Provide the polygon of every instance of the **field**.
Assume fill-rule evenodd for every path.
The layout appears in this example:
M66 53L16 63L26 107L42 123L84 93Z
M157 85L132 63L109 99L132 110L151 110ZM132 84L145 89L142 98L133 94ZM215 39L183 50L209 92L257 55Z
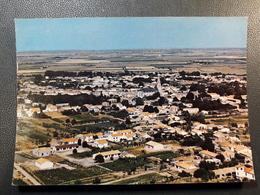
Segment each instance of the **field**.
M196 71L203 73L222 72L222 73L244 75L246 74L246 70L245 49L233 49L235 48L227 49L209 49L163 49L155 50L157 49L145 50L120 50L119 53L111 51L62 51L49 53L45 52L34 53L34 55L24 52L18 53L17 60L19 65L18 68L18 74L22 74L43 73L47 70L60 71L93 71L122 72L125 66L130 71L159 72L180 71L184 70L189 72ZM71 56L75 56L72 59Z
M78 180L80 177L81 179L95 176L109 173L109 171L107 171L99 167L96 166L85 168L71 170L63 169L45 170L33 172L44 184L58 184L65 183L69 181Z

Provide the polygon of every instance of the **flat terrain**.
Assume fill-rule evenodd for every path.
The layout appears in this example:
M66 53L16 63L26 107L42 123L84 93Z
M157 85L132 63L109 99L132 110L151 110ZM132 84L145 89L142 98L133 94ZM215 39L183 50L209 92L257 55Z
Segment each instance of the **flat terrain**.
M246 66L245 49L236 49L232 48L228 49L227 48L223 49L219 48L220 49L168 49L132 50L104 51L73 51L45 52L25 53L27 52L18 53L17 57L18 67L18 74L44 73L46 70L61 71L97 71L122 72L124 67L131 71L159 72L176 71L199 71L202 73L220 72L225 73L242 75L246 74Z

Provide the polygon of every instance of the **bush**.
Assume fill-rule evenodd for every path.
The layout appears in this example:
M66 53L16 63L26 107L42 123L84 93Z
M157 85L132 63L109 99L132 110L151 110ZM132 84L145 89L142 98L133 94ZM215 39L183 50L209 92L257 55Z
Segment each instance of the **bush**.
M182 171L182 172L178 174L178 176L183 177L191 177L192 175L191 174L184 171Z
M88 145L86 141L85 140L82 144L83 149L84 148L88 147Z
M100 178L99 177L95 177L93 181L93 184L100 184L101 182Z
M96 155L94 160L95 160L96 163L103 163L104 161L104 157L100 154L98 155Z

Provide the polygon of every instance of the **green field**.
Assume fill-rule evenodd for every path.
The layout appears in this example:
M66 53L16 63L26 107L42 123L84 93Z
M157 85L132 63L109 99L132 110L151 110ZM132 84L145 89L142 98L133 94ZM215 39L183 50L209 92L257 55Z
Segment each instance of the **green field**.
M77 180L85 178L90 177L96 176L109 173L110 172L106 170L96 166L91 166L93 167L84 168L80 168L72 170L68 170L64 168L59 169L47 170L35 171L34 174L45 184L60 184L73 180Z

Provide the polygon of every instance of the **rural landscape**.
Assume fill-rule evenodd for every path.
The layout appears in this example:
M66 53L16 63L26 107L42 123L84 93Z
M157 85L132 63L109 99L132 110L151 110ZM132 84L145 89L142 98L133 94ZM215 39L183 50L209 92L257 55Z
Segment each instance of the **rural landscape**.
M13 185L133 185L156 184L246 182L255 180L252 154L250 142L250 129L248 115L246 61L246 48L163 48L161 49L129 49L107 50L66 50L22 52L17 52L17 89L17 125L13 180Z

